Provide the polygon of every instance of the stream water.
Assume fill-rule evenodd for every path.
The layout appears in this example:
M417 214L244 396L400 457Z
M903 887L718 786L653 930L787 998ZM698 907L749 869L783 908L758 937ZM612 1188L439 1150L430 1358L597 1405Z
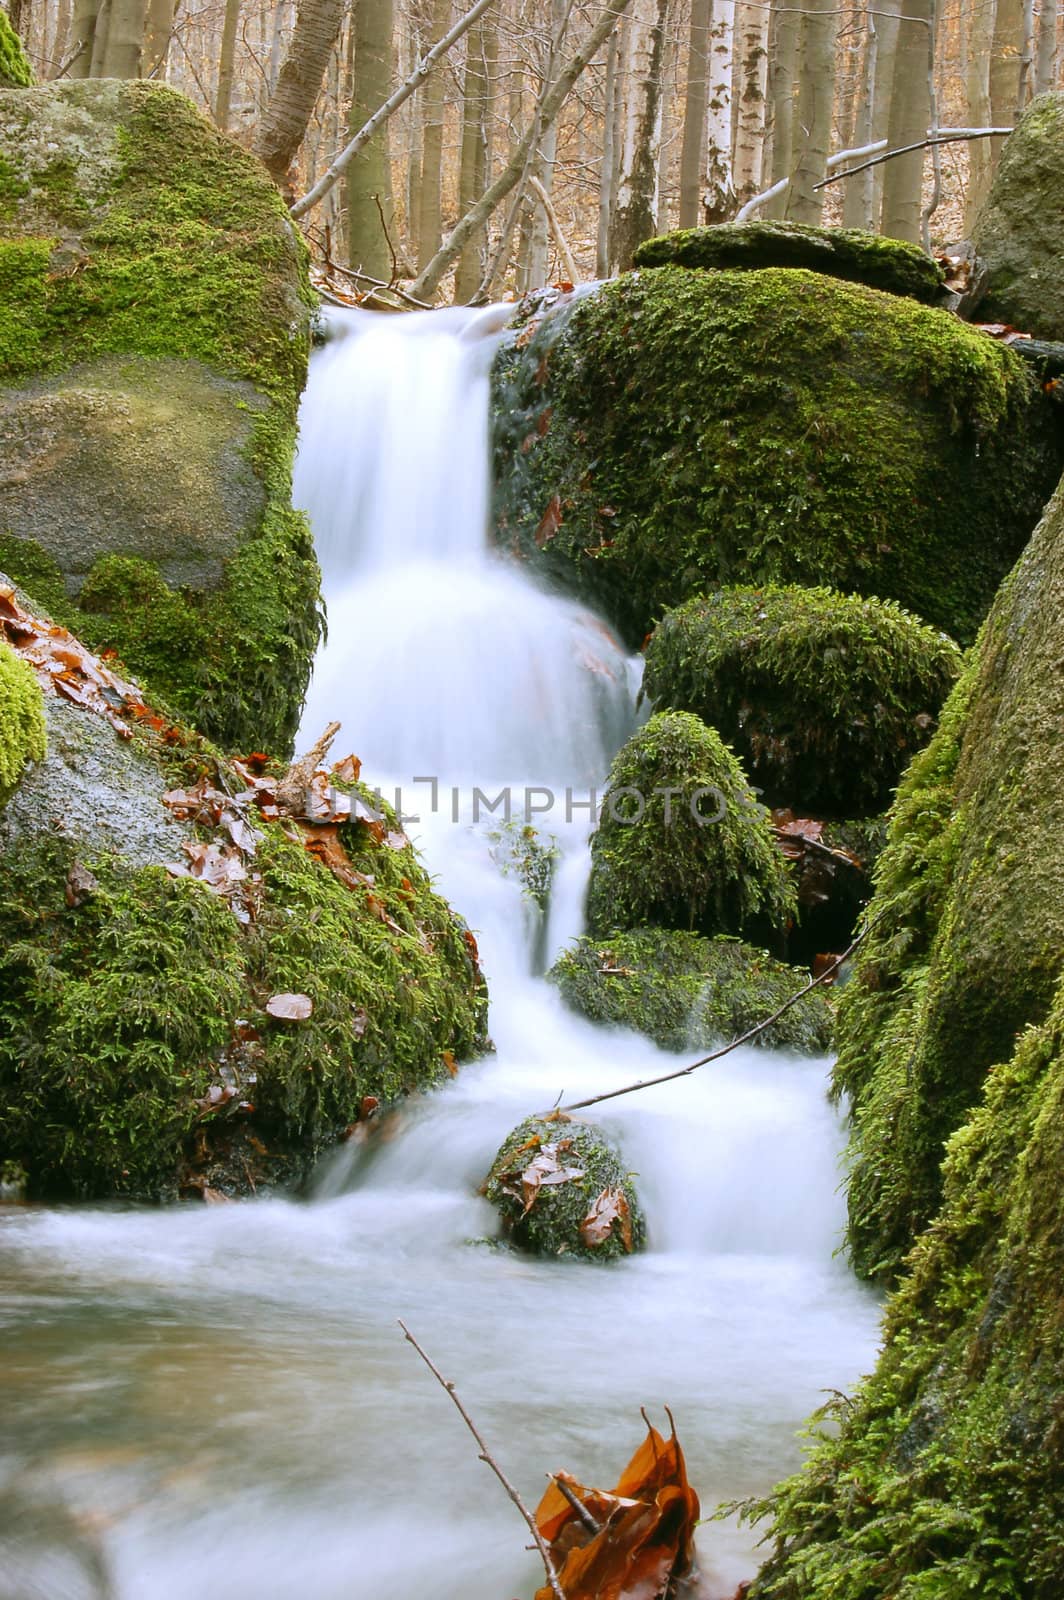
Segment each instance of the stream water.
M847 1389L874 1358L879 1306L835 1256L842 1220L839 1119L825 1099L827 1063L747 1050L692 1078L609 1104L598 1118L622 1144L649 1214L649 1250L612 1267L526 1260L492 1247L493 1215L475 1191L505 1133L526 1114L567 1097L629 1082L675 1063L634 1034L597 1029L567 1013L538 971L579 928L588 857L586 800L635 718L636 671L598 618L540 590L486 548L488 369L500 318L490 312L379 317L339 313L332 340L315 356L303 413L295 499L310 510L329 595L330 631L307 705L303 745L333 716L344 722L335 753L358 752L367 778L399 796L439 885L477 931L491 992L494 1053L398 1116L392 1138L334 1155L321 1169L312 1199L156 1212L102 1208L0 1211L0 1600L175 1600L202 1592L249 1600L507 1600L542 1581L526 1533L449 1404L395 1326L402 1316L450 1377L528 1500L536 1501L551 1468L610 1486L644 1432L638 1410L672 1405L703 1506L763 1491L800 1459L795 1432L827 1387ZM546 926L507 866L499 796L558 843L559 861ZM755 1536L726 1522L701 1535L706 1596L727 1595L756 1567Z

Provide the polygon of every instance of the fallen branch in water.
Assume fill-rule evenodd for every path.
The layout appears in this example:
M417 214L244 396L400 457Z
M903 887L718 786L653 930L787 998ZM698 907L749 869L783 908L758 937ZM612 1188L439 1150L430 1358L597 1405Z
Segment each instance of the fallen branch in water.
M479 1446L480 1458L493 1471L529 1528L542 1560L548 1582L556 1600L565 1600L553 1558L532 1514L489 1450L484 1439L470 1415L457 1395L454 1383L444 1377L400 1318L398 1323L407 1341L411 1344L450 1398Z
M685 1077L706 1065L717 1061L764 1032L810 992L824 984L837 973L863 941L879 919L878 915L869 921L844 952L824 970L782 1004L773 1014L731 1041L708 1055L684 1067L648 1080L641 1080L621 1088L605 1092L579 1101L553 1107L550 1112L538 1113L543 1118L557 1117L644 1089Z

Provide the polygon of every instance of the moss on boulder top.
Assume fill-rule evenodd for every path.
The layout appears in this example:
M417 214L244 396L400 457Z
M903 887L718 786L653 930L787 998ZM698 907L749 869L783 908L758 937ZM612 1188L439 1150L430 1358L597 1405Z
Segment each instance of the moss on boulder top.
M4 643L0 641L0 808L9 799L29 763L43 760L46 749L46 738L42 692L31 669Z
M599 825L592 839L592 862L587 911L588 931L598 936L647 923L710 934L781 928L794 910L794 890L784 858L773 837L765 809L759 805L738 761L714 731L686 712L658 713L629 739L612 762Z
M992 188L973 229L973 244L988 270L988 293L978 312L980 320L1001 320L1045 339L1064 340L1064 287L1060 268L1064 227L1064 196L1059 178L1064 157L1064 92L1058 91L1035 98L1006 142Z
M293 736L319 632L317 569L305 520L290 509L290 476L296 411L306 372L311 304L303 246L264 171L175 92L152 83L88 80L0 92L0 516L5 566L31 588L41 574L66 597L65 618L96 645L111 647L182 715L227 745L284 749Z
M937 734L906 773L893 810L886 849L878 864L872 913L878 918L855 963L855 974L840 1003L837 1083L850 1097L854 1122L849 1200L851 1250L859 1271L889 1278L938 1206L943 1145L976 1103L990 1069L1010 1059L1018 1032L1044 1020L1064 966L1064 794L1064 673L1064 497L1058 491L1026 552L1003 586L969 665L947 703Z
M959 672L962 654L953 642L892 603L815 588L749 587L726 588L666 613L647 646L644 689L656 707L691 711L718 730L735 751L769 803L846 817L875 814L884 807L907 759L928 741L939 710Z
M718 269L803 268L934 305L942 298L943 274L938 265L917 245L861 230L812 226L782 221L758 220L675 231L643 242L634 254L636 268L672 265L693 269Z
M0 1152L26 1171L32 1196L166 1198L211 1187L238 1193L300 1177L317 1154L377 1103L448 1078L455 1062L483 1047L486 999L471 934L432 888L422 863L385 807L383 824L347 820L318 840L313 829L265 820L247 801L247 771L235 771L214 747L149 708L124 712L132 734L122 739L107 714L48 694L48 756L24 774L0 815ZM161 797L204 783L216 800L177 810ZM310 1009L289 1021L267 1009L272 995L306 996ZM237 874L211 881L205 865L212 852ZM375 802L359 790L368 817Z
M964 643L971 641L999 582L1022 548L1061 470L1061 443L1055 413L1019 357L945 312L798 269L692 272L666 266L622 277L511 338L497 356L494 376L497 538L544 574L596 601L635 644L667 608L728 583L813 583L894 600Z
M6 13L0 10L0 89L11 87L30 87L33 82L33 73L24 51L20 37L12 26Z
M752 1587L750 1600L878 1600L882 1595L1056 1600L1060 1593L1060 1530L1064 1522L1064 1432L1060 1424L1060 1374L1064 1366L1064 1321L1059 1312L1064 1266L1064 984L1044 1021L1023 1034L1014 1048L988 1075L973 1112L947 1146L941 1210L912 1253L909 1274L887 1307L885 1346L872 1376L833 1409L837 1428L819 1431L819 1442L802 1470L758 1509L773 1518L774 1554Z
M642 1248L645 1242L645 1221L632 1180L618 1151L598 1128L569 1118L531 1118L512 1130L497 1154L484 1186L485 1197L498 1209L507 1239L532 1254L598 1261L612 1260Z
M596 937L584 936L563 953L548 975L570 1007L592 1022L630 1027L668 1050L702 1049L733 1039L770 1016L806 985L808 975L771 958L767 953L725 936L710 940L688 932L650 928ZM833 1012L823 989L811 992L753 1041L754 1046L823 1055L832 1047Z

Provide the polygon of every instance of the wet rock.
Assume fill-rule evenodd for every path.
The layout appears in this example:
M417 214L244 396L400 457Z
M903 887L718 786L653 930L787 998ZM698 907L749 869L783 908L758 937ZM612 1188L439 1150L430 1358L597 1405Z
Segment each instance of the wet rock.
M645 1222L631 1177L620 1154L598 1128L567 1118L529 1118L513 1130L497 1153L483 1191L500 1215L506 1237L515 1245L534 1254L602 1261L618 1258L644 1247Z

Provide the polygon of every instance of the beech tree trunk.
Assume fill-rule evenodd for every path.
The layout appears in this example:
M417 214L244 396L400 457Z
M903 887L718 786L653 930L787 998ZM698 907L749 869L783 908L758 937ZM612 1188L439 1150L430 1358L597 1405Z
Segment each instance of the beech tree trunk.
M669 0L632 0L627 56L623 73L624 92L617 185L609 236L609 263L611 273L630 269L636 246L655 232L658 204L658 162L662 124L662 81L665 32Z
M735 0L714 0L709 51L709 84L704 151L705 171L703 205L705 223L727 222L736 209L731 155L732 91L734 44Z
M1057 72L1057 37L1059 0L1041 0L1036 32L1035 84L1035 95L1047 92L1056 86Z
M989 79L992 126L1009 126L1015 120L1019 95L1024 27L1024 0L997 0ZM1002 137L984 141L991 146L992 173L996 169L1005 141Z
M549 221L545 207L532 198L531 206L525 286L529 288L540 287L547 281L550 236ZM557 157L558 126L556 121L543 135L531 175L535 177L549 197L553 186L554 165ZM544 79L556 70L568 17L568 0L551 0L551 46L544 68Z
M463 89L463 124L459 192L459 208L462 214L473 205L486 184L489 165L490 100L491 90L488 66L490 48L488 35L493 31L493 24L486 20L471 30L468 39ZM456 271L454 300L456 304L466 304L477 293L484 271L483 235L469 239L459 259Z
M236 44L241 4L241 0L226 0L223 22L214 110L214 122L223 131L227 131L230 120ZM281 181L287 172L287 162L279 177L274 173L275 181ZM258 134L261 138L261 126Z
M146 17L143 70L146 77L164 80L170 52L175 15L175 0L149 0ZM222 53L224 54L225 40L223 29ZM228 21L228 0L226 19Z
M970 127L991 126L990 65L996 17L996 0L985 0L984 4L975 7L972 17L968 57L967 92L967 116ZM970 232L989 191L994 162L991 140L974 140L969 143L969 175L965 219L965 231Z
M444 121L444 85L442 73L434 73L422 91L423 138L420 191L418 199L418 272L422 272L439 249L442 235L442 164ZM437 42L448 29L451 13L451 0L434 0L430 44Z
M679 226L683 228L696 227L701 219L702 167L706 116L708 107L709 64L708 60L709 38L712 15L712 0L691 0L688 67L686 83L680 173Z
M260 123L253 146L278 186L285 186L289 170L304 140L309 122L319 96L325 71L340 31L345 0L301 0L286 55L279 72L276 87ZM227 0L227 26L231 6L233 10L233 39L240 0ZM231 86L232 60L230 56L225 116L228 121L228 91ZM222 84L219 73L219 97ZM226 126L218 116L219 126Z
M794 134L797 107L800 18L796 7L787 0L775 0L771 21L770 81L772 136L771 158L769 171L770 187L792 177L795 147ZM779 219L786 215L788 196L785 190L762 208L762 215Z
M381 219L382 212L390 234L393 227L389 129L386 123L351 163L345 174L344 191L349 265L388 282L393 274L391 252ZM392 87L394 8L393 0L356 0L353 23L353 93L348 121L349 133L353 136L388 97ZM429 93L432 79L423 93Z
M819 224L822 214L822 199L814 186L825 178L832 139L835 42L839 23L835 0L809 0L809 5L801 19L800 52L800 74L792 181L786 197L785 217L789 220L805 224Z
M738 100L735 133L734 183L738 202L743 204L761 191L765 140L769 13L761 3L752 4L740 0L738 29L739 44Z
M600 178L596 251L596 278L603 279L609 275L609 231L615 189L621 101L620 86L620 28L611 33L608 47L605 84L602 156Z
M935 0L907 0L899 22L892 101L887 137L892 150L925 139L931 115L929 68L933 43ZM886 235L914 243L921 243L922 191L925 151L918 149L885 163L881 231Z
M90 77L94 49L99 0L74 0L74 5L68 53L73 59L67 73L69 78L84 79Z
M111 0L106 49L101 74L106 77L128 79L141 77L141 64L144 42L145 18L144 0Z
M866 30L861 62L852 140L852 147L859 148L872 143L877 59L879 39L875 0L869 0L866 15ZM843 226L871 230L874 226L874 169L868 169L846 182L843 209Z

